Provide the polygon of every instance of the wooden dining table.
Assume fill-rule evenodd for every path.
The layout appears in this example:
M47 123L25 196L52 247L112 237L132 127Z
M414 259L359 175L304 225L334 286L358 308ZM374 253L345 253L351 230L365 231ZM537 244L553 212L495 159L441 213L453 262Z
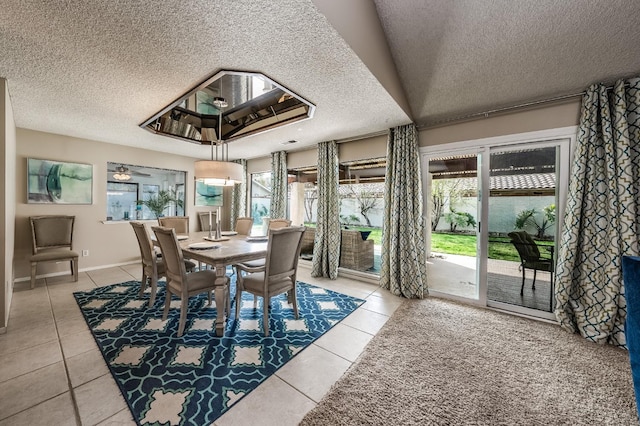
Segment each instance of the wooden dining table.
M222 241L209 241L204 238L209 236L209 232L190 232L187 239L180 239L179 243L183 251L183 256L215 267L216 274L214 295L217 313L216 318L216 336L223 336L227 317L230 313L226 312L225 300L229 290L229 280L226 276L226 266L238 263L265 258L267 254L267 238L251 241L251 237L244 235L231 235L222 237L229 239ZM201 249L189 247L194 243L209 243L214 244L216 248Z

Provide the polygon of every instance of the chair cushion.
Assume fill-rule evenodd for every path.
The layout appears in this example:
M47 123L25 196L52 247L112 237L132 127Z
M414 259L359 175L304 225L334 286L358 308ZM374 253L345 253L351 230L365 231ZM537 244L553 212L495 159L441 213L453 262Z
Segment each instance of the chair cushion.
M77 252L66 249L50 249L31 256L30 259L33 262L45 261L64 260L68 260L79 257Z
M266 258L261 258L263 259L259 259L240 263L239 265L251 268L253 268L265 266Z
M244 289L251 292L262 292L263 287L264 283L264 272L256 272L243 277L243 281ZM276 294L281 293L292 287L292 281L288 276L276 282L271 282L269 285L269 292L272 294Z
M216 274L214 270L205 270L196 272L185 275L187 278L187 288L189 292L195 291L208 288L213 287L216 278Z

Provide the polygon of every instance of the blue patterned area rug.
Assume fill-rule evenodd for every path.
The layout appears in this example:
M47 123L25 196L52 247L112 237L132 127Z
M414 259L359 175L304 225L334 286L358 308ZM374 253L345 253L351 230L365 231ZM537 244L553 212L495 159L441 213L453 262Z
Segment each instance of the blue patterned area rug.
M171 425L177 424L206 425L210 424L306 347L360 306L365 301L303 283L298 283L299 320L294 319L292 306L288 304L284 294L271 299L270 336L264 337L262 326L262 299L258 297L258 304L255 310L252 294L244 292L239 322L233 316L227 323L224 337L215 337L215 302L209 307L206 294L191 298L185 331L182 337L178 338L179 300L174 300L167 321L161 321L165 295L163 281L159 282L158 294L153 308L147 307L149 293L138 299L140 283L135 280L74 294L106 362L138 424ZM234 277L232 277L232 298L235 291ZM231 314L236 313L233 299Z

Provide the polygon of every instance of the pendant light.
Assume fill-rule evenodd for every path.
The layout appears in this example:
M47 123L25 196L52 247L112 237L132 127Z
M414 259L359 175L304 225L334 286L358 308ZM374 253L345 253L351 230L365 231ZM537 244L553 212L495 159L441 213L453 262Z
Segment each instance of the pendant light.
M226 142L222 142L222 108L229 106L225 99L221 97L215 97L213 103L218 110L218 127L216 147L216 157L214 161L213 149L214 141L210 141L211 147L211 160L200 160L195 162L195 179L207 185L218 186L232 186L243 181L243 168L241 164L230 162L228 159L228 149ZM218 148L221 147L221 159L218 161Z

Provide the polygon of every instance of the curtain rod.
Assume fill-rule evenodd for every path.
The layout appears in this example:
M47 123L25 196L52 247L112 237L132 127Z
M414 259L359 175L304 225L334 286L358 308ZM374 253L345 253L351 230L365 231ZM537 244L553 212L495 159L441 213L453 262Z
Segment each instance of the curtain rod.
M535 106L551 103L554 103L582 96L587 92L582 92L574 93L555 97L537 101L528 102L512 106L498 108L478 113L469 114L467 115L441 121L428 124L420 125L418 126L418 130L422 130L430 128L439 127L459 122L472 120L479 118L487 118L491 115L504 112L522 109Z
M526 108L550 103L554 103L578 97L581 97L587 93L585 91L564 95L554 97L537 101L533 101L517 105L495 109L483 112L471 114L450 119L432 123L417 126L418 130L422 130L430 128L440 127L458 122L467 121L483 117L486 118L493 114ZM609 91L614 89L614 85L607 85L605 90ZM624 87L629 88L629 83L625 82Z

